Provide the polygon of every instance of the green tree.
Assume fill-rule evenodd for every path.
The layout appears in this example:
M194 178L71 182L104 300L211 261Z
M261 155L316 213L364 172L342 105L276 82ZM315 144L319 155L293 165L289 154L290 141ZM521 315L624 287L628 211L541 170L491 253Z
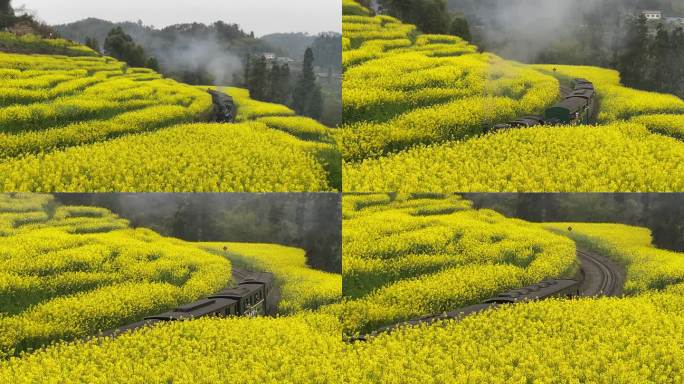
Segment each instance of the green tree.
M451 17L448 11L446 0L380 0L380 4L385 12L408 23L414 24L422 31L426 33L437 33L444 34L448 33L451 21Z
M684 97L684 28L680 27L675 29L671 37L673 53L672 58L672 65L674 69L673 74L672 87L673 85L673 92L681 97Z
M306 48L304 59L302 73L298 80L293 93L293 107L298 114L311 117L315 119L320 119L322 112L322 91L316 81L316 77L313 64L315 59L312 48Z
M126 34L121 27L114 27L109 33L105 41L104 46L105 53L134 67L143 67L147 64L147 59L143 48L135 43L130 35Z
M89 47L95 51L98 52L102 51L101 50L100 45L96 38L92 37L87 37L85 41L85 45Z
M11 5L11 0L0 0L0 29L3 29L9 27L14 24L15 18L14 10Z
M618 58L617 68L621 73L624 84L631 87L644 88L646 81L646 72L648 65L648 50L649 52L647 20L643 14L641 17L629 21L627 27L627 31L624 48Z
M14 16L14 11L11 5L11 0L0 0L0 15L5 16Z
M268 64L266 59L263 55L255 57L252 56L246 81L248 90L250 91L250 95L253 99L258 100L267 101L269 92L268 89Z
M150 56L147 60L145 67L146 67L155 71L159 72L160 70L159 62L158 61L156 57L152 56Z
M449 34L460 37L465 40L470 42L472 39L469 26L467 19L463 16L455 16L451 22L449 29Z
M322 115L323 105L323 98L321 88L317 83L315 85L309 96L304 114L305 115L317 120L321 120L320 119Z
M672 65L673 48L670 41L669 33L663 24L659 24L654 42L651 44L650 51L653 64L650 67L650 72L649 76L650 84L653 90L662 91L666 91L672 88L668 85L672 82L674 75L674 69Z
M268 101L281 104L287 104L289 100L290 86L290 72L289 67L286 63L280 64L276 62L272 66L269 75L269 90Z

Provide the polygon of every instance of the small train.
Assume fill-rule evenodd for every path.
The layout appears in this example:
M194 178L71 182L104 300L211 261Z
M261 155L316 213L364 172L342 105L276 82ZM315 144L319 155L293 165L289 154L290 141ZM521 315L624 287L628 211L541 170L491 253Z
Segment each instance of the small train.
M572 82L572 90L568 92L564 99L546 110L543 116L538 115L526 116L511 122L502 124L495 125L491 131L497 131L502 129L519 128L524 128L542 125L574 125L591 124L596 111L596 95L594 86L589 80L577 78Z
M366 341L370 337L383 333L390 332L398 328L423 324L430 324L441 320L458 319L503 305L530 301L541 300L556 297L576 297L580 295L581 281L566 279L560 279L556 280L546 280L523 288L511 290L500 294L486 300L481 303L469 306L453 311L440 314L426 316L397 324L380 328L369 335L363 335L349 339L351 341Z
M205 317L220 317L239 316L254 317L267 314L267 309L270 303L266 302L273 287L273 277L271 273L260 272L253 273L238 283L236 287L227 288L215 294L191 303L180 306L171 311L156 315L146 317L141 321L101 333L101 336L117 336L123 333L162 322L187 320Z
M210 89L206 91L211 94L214 107L213 110L214 121L221 123L234 123L237 116L237 106L231 96L219 91Z

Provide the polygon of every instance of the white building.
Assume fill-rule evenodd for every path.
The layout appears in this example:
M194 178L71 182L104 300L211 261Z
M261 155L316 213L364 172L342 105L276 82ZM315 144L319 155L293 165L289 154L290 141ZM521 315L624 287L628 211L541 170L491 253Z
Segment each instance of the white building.
M657 21L662 20L663 16L663 15L662 11L658 10L645 10L641 12L646 18L647 20L652 21L650 20Z

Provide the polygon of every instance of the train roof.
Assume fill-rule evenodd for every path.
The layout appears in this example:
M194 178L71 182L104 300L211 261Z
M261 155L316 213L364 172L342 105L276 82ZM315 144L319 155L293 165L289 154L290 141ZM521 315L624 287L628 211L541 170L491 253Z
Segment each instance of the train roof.
M188 304L176 308L172 311L152 316L146 317L145 320L185 320L203 316L212 313L217 312L237 304L237 300L228 298L212 298L210 299L204 299Z
M568 95L567 98L576 97L581 97L586 99L590 99L594 96L595 92L592 88L578 88Z
M225 289L213 295L209 296L209 299L223 298L234 299L241 299L252 294L262 288L260 284L245 284L243 285L239 285L238 287Z
M159 320L154 319L144 320L123 326L119 327L115 329L100 333L100 336L107 337L111 337L119 335L123 333L141 328L148 326L152 326L159 322Z
M546 116L547 118L555 116L557 113L561 112L564 114L570 114L574 113L578 111L583 107L587 105L587 99L580 97L569 97L547 109L546 112Z
M496 307L496 304L477 304L462 308L457 310L440 314L427 315L419 318L413 319L397 324L379 328L375 333L388 332L400 327L409 326L413 326L421 324L431 324L438 321L453 319L459 319L469 315L481 312L489 308Z
M528 127L533 126L540 125L544 124L544 118L541 116L527 116L520 118L510 123L511 125L516 126L526 126Z
M263 272L253 272L246 276L238 285L249 284L264 284L269 288L273 282L274 278L273 273Z
M579 282L575 280L563 279L557 280L549 280L545 281L518 289L511 290L500 294L485 301L485 303L495 303L516 302L521 301L541 299L552 296L557 293L574 287L579 285Z

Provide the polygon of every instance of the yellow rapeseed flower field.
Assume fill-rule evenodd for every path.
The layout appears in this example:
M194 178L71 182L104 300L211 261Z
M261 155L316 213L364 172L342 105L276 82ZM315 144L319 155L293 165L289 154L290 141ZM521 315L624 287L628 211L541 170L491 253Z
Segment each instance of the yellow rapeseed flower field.
M546 191L571 192L616 191L624 192L673 191L684 191L684 178L674 176L684 174L684 143L672 138L650 133L643 125L631 123L617 123L603 126L561 127L537 127L519 130L511 130L466 141L417 147L398 154L356 163L347 163L344 167L344 191L404 191L541 192Z
M619 72L595 67L560 65L527 65L506 60L489 53L483 53L458 37L420 33L415 27L388 16L374 16L359 3L345 0L343 8L343 105L344 125L335 135L341 149L344 162L344 192L375 191L569 191L682 191L681 178L671 177L680 174L684 147L681 141L663 139L661 135L682 139L679 116L684 114L684 102L676 96L636 90L621 86ZM489 132L494 125L532 114L540 114L560 98L560 85L568 86L574 78L585 78L593 82L597 89L598 109L596 127L552 127Z
M18 53L0 53L0 167L5 167L2 190L20 191L255 191L325 191L341 189L341 158L330 129L310 119L298 116L286 106L252 100L247 90L235 88L220 88L233 96L238 108L237 120L245 125L223 125L223 137L216 141L218 127L207 131L206 137L189 123L209 122L213 113L212 97L206 92L210 87L191 86L174 81L146 68L129 68L126 64L108 57L101 57L89 48L59 40L44 40L34 37L17 38L10 34L0 34L0 43L24 47L10 50ZM106 177L97 174L102 156L114 156L123 167L107 169ZM143 142L147 154L135 160L136 153L120 141ZM37 171L46 177L42 180L26 183L23 178ZM171 153L186 155L187 159L167 161ZM180 138L183 131L192 131L188 137ZM63 50L69 56L60 56L55 50ZM142 166L145 172L128 172ZM79 173L90 168L91 174ZM44 54L26 54L22 52L39 52ZM91 157L90 151L102 153ZM165 180L161 185L155 178Z
M345 333L369 332L381 326L420 316L452 310L475 303L504 290L555 277L571 276L576 271L574 247L571 242L519 220L507 219L492 211L470 209L470 203L457 197L430 195L344 195L345 207L343 226L343 273L345 302L324 307L323 312L336 314L340 317Z
M323 305L338 301L341 297L342 283L341 275L312 269L306 265L305 250L272 244L234 243L198 243L199 248L228 258L233 265L240 266L251 270L266 271L273 273L280 290L280 300L278 306L278 313L283 315L292 314L305 310L314 310Z
M619 224L569 223L546 223L542 226L569 237L585 247L607 256L626 266L627 278L624 289L627 294L635 294L653 290L658 290L684 282L684 253L659 249L653 246L651 240L651 234L650 229ZM568 231L568 227L572 227L572 231Z
M55 206L51 196L0 195L0 359L36 349L57 340L69 340L91 335L139 320L143 317L168 310L179 304L186 303L224 288L231 281L231 265L229 261L198 249L194 246L179 240L165 238L147 229L129 229L127 221L119 218L105 209L89 207Z
M611 224L558 223L534 224L507 218L489 210L472 210L470 202L447 193L399 194L350 194L344 197L344 260L352 260L343 267L347 299L338 303L339 277L305 270L303 251L269 244L205 243L193 244L167 239L176 246L200 248L242 266L271 270L283 285L283 301L294 314L275 318L252 318L203 319L159 325L116 337L57 343L35 351L0 361L0 382L31 383L40 381L109 383L190 382L285 383L569 383L677 383L684 380L684 351L677 341L684 338L684 284L681 279L681 254L653 248L647 229ZM461 319L398 329L363 342L345 343L340 335L351 330L387 323L389 315L400 319L417 313L439 311L528 280L573 273L575 261L572 240L627 265L629 296L618 298L555 299L505 306ZM17 215L55 209L53 216L29 219L25 224L13 224L14 237L35 234L36 238L0 248L0 258L13 252L61 257L38 257L24 263L13 260L6 268L26 271L63 270L67 264L104 265L103 269L80 276L65 271L63 280L50 281L61 287L87 286L96 280L105 285L108 272L101 253L69 252L78 249L96 249L104 244L88 242L97 235L124 247L132 239L119 237L128 230L59 238L48 230L67 219L115 219L105 210L82 207L56 207L49 196L32 195L0 196L0 215ZM127 309L149 306L143 292L138 297L123 284L114 284L99 300L114 300L111 309L91 305L78 316L62 319L60 310L77 304L68 296L47 308L59 320L62 334L72 329L68 324L97 324L112 316L107 310L126 312L115 299L124 296ZM126 262L136 274L157 274L156 260ZM149 231L136 231L133 239L157 244L161 238ZM165 297L166 292L158 284L147 283L146 292ZM364 284L354 278L366 272L382 277ZM0 327L17 328L6 316L0 318ZM313 306L306 302L314 292L323 299ZM12 285L22 289L33 282L14 280ZM64 228L52 230L63 235ZM42 292L50 292L46 282Z

